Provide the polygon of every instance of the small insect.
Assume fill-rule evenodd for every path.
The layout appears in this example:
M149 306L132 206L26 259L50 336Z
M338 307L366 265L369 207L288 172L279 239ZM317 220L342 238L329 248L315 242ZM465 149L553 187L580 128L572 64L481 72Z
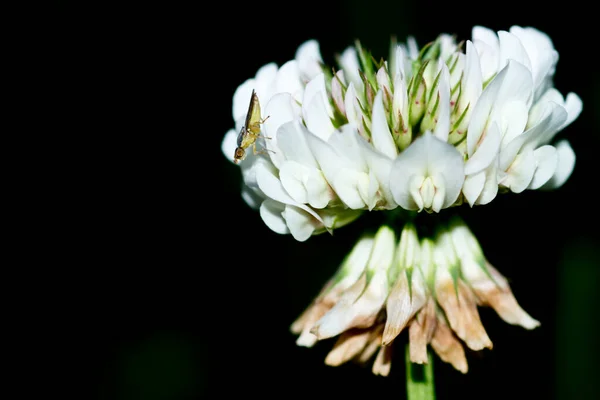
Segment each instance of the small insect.
M252 145L254 155L259 154L264 152L265 150L257 151L256 146L256 141L260 136L260 125L264 123L269 117L269 116L261 120L261 111L258 97L253 89L244 126L241 129L237 139L237 147L234 153L234 162L236 164L245 158L246 150ZM266 140L271 138L263 136Z

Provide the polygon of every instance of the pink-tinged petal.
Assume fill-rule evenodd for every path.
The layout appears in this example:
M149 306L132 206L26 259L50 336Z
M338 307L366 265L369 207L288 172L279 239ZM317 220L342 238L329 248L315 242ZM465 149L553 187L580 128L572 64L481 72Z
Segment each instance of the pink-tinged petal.
M498 33L500 48L500 68L503 68L507 64L509 60L513 60L525 66L530 71L532 70L531 61L519 38L507 31L499 31Z
M313 233L316 230L323 226L322 221L317 220L315 217L304 210L298 207L287 204L282 214L283 217L290 232L295 239L300 242L306 241Z
M568 141L564 140L557 143L556 147L558 159L556 171L552 177L542 188L546 190L556 189L562 186L568 179L572 173L575 165L575 161L576 157L574 152Z
M320 52L319 42L315 40L308 40L300 45L297 50L295 56L295 60L297 61L301 77L306 83L317 75L322 72L320 64L322 63L322 58Z
M528 187L532 180L535 172L536 162L533 150L526 150L518 155L508 169L506 177L500 183L515 193L520 193Z
M289 234L290 232L282 215L285 208L285 204L270 199L266 199L260 206L260 215L264 223L273 231L279 234Z
M440 58L439 62L441 70L441 74L438 87L439 101L437 115L437 122L433 132L436 137L442 141L447 142L450 128L450 77L448 69L444 61Z
M532 180L528 187L528 189L534 190L539 188L551 179L556 170L558 162L558 155L556 150L553 146L545 145L533 151L536 164L535 172Z
M306 137L310 134L304 125L297 120L284 123L278 128L276 136L278 145L286 160L294 161L309 167L319 167L308 145Z
M233 97L232 117L236 121L242 118L245 119L249 108L250 100L252 95L252 91L256 86L256 80L252 78L243 82L235 91Z
M483 191L486 180L486 174L484 170L479 172L472 175L466 176L465 180L463 185L462 192L469 205L472 207L477 199Z
M262 134L266 137L265 142L268 153L274 165L279 168L286 158L284 153L278 145L278 129L284 124L295 119L299 116L299 110L291 94L287 93L280 93L273 96L266 105L263 113L262 118L266 118L262 127Z
M290 60L281 66L277 72L276 81L276 93L290 93L295 102L302 102L303 86L300 76L300 72L297 60Z
M224 155L230 162L234 163L234 153L237 146L237 140L238 134L231 128L225 135L221 144L221 150Z
M467 161L464 167L464 171L466 175L471 175L482 171L488 167L498 154L500 148L501 134L498 126L496 123L492 123L489 127L487 133L479 144L475 152Z
M380 89L375 97L372 114L372 127L371 125L372 141L373 147L385 155L391 158L396 158L398 152L387 122L387 118L383 103L383 93Z

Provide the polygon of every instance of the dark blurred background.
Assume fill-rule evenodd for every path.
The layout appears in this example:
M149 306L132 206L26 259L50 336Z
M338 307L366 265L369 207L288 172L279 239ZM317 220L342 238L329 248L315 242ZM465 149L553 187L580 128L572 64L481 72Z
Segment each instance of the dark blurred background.
M88 265L81 265L89 326L79 330L85 343L78 351L84 365L85 398L131 400L223 398L232 395L323 398L338 397L406 398L403 354L398 355L388 378L373 376L370 371L351 364L336 368L324 366L323 359L335 341L324 341L312 349L298 348L288 328L335 270L362 230L369 228L370 215L330 235L315 236L304 243L272 233L240 197L240 171L221 154L223 134L233 126L231 107L234 90L261 66L272 61L280 65L293 57L297 47L307 39L318 39L325 62L358 39L377 56L386 56L391 34L403 42L410 33L421 46L442 33L456 33L458 40L469 38L473 24L500 30L514 25L533 26L549 34L560 55L554 85L564 94L573 91L583 99L584 113L560 135L569 138L578 160L571 179L557 192L528 191L517 196L501 196L488 206L461 210L480 241L489 260L508 278L519 303L543 325L532 332L503 323L491 309L481 309L481 316L495 349L468 355L469 373L465 376L435 358L437 398L592 399L600 389L598 381L598 289L599 277L597 191L600 83L594 57L597 27L585 20L593 14L583 1L568 2L559 10L517 2L492 2L322 1L298 1L180 4L164 2L85 4L58 0L52 32L56 49L75 62L67 68L66 79L77 76L77 90L93 101L77 107L94 110L94 117L80 126L82 136L92 132L103 163L94 178L99 185L86 212Z

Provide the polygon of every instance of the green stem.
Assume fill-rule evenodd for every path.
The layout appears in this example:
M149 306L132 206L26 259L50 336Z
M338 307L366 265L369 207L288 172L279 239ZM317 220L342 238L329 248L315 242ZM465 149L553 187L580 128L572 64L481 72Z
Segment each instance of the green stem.
M435 400L435 392L433 370L433 360L431 355L428 351L428 363L423 365L410 362L409 346L407 344L405 357L407 378L407 400Z

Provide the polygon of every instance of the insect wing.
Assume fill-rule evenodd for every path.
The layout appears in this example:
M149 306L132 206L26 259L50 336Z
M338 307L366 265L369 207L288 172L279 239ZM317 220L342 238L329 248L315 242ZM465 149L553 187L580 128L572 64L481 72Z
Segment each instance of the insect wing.
M260 131L261 113L260 107L259 100L254 90L253 90L246 119L246 123L245 128L253 134L257 136Z

